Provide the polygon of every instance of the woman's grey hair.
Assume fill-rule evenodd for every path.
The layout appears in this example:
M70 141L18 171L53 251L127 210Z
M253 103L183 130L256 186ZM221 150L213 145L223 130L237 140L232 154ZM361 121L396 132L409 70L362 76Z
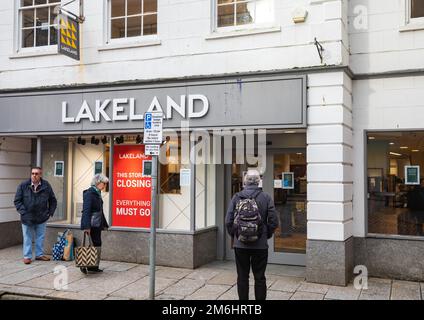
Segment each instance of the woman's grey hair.
M105 175L101 174L96 174L93 178L91 182L91 186L96 186L101 183L105 183L105 184L109 182L109 180Z
M260 181L261 180L259 171L255 169L249 169L246 174L244 178L244 186L255 185L259 185Z

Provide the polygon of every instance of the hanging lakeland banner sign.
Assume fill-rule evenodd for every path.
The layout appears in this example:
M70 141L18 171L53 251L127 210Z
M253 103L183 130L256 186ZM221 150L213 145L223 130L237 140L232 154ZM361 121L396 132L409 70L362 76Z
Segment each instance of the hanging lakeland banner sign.
M59 22L60 32L58 32L58 50L59 54L63 54L69 57L79 61L80 59L80 41L79 24L77 20L73 19L67 15L61 14L59 17Z
M152 157L144 154L144 145L115 145L113 158L114 162L113 171L113 186L112 225L119 227L144 228L150 228L151 199L151 172L150 170Z

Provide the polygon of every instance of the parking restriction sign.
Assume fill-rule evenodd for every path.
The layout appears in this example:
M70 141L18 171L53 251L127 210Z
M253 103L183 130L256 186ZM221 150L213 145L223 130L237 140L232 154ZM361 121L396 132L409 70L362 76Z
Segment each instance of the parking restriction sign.
M155 112L151 112L149 113L145 113L144 120L144 134L143 143L146 144L158 144L158 145L162 144L162 131L163 113Z

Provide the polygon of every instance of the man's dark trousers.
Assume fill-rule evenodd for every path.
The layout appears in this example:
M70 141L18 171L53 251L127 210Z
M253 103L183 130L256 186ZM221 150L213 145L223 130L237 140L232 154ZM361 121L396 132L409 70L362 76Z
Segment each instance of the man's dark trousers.
M235 248L235 253L237 272L238 275L237 282L238 295L240 300L249 300L249 279L250 267L251 265L255 281L255 296L256 300L265 300L267 291L265 273L268 257L268 249L253 249Z

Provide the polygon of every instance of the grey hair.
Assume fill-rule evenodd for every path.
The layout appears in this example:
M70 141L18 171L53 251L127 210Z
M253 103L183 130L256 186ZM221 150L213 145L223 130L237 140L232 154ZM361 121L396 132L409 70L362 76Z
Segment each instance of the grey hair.
M91 186L96 186L101 183L105 183L105 184L109 182L109 180L105 175L101 174L96 174L93 178L91 182Z
M244 186L255 185L259 185L260 181L261 180L259 171L255 169L249 169L246 174L244 178Z

